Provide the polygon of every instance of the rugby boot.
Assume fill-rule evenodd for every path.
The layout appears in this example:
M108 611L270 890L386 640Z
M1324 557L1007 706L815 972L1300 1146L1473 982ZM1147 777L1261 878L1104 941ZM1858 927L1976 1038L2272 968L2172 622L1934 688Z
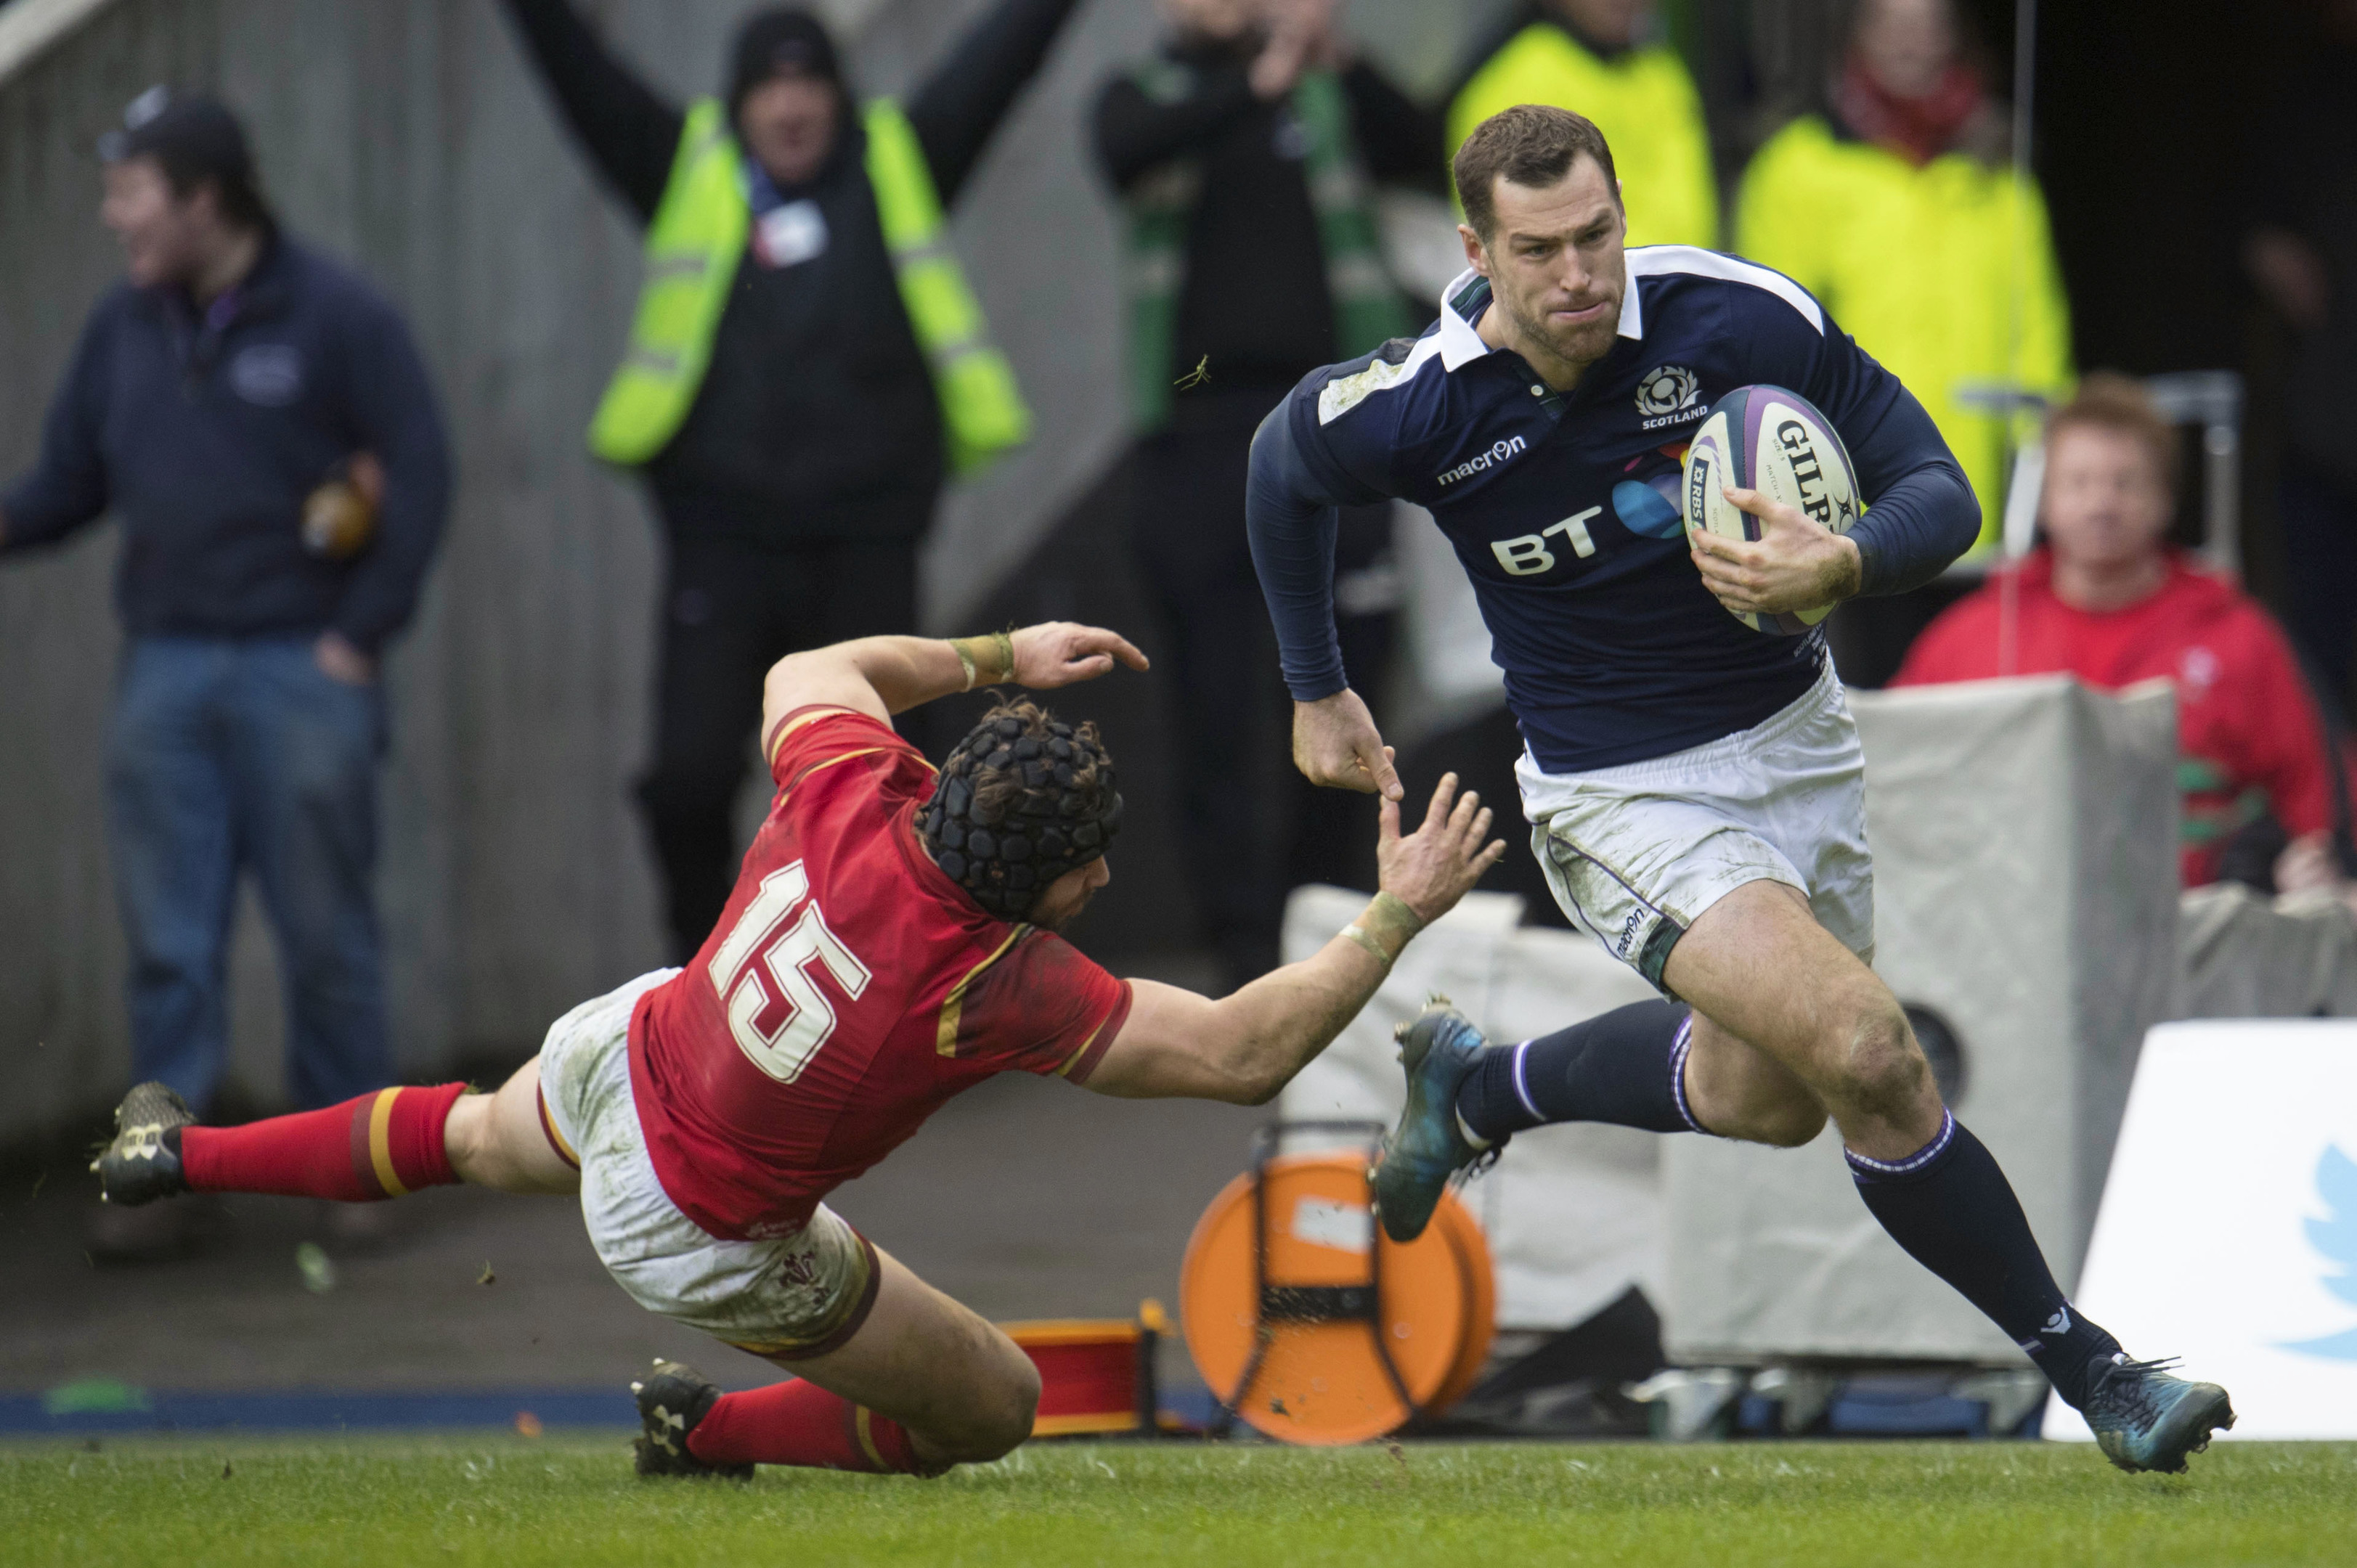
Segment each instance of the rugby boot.
M115 1110L115 1135L89 1168L102 1177L102 1202L133 1208L189 1191L180 1160L180 1131L197 1121L180 1097L165 1084L152 1081L135 1086Z
M649 1377L630 1384L642 1422L642 1432L634 1441L635 1468L640 1476L724 1477L740 1480L750 1479L754 1467L750 1463L723 1466L705 1464L688 1451L687 1437L722 1395L721 1389L691 1366L657 1358Z
M1406 1078L1406 1101L1397 1125L1385 1138L1370 1178L1383 1230L1394 1242L1411 1242L1423 1233L1441 1196L1454 1175L1502 1148L1504 1139L1479 1151L1462 1134L1455 1109L1459 1087L1478 1064L1487 1045L1478 1029L1443 996L1434 994L1417 1018L1398 1027L1399 1058Z
M2179 1473L2187 1469L2186 1455L2206 1450L2213 1429L2231 1428L2236 1420L2226 1391L2217 1384L2190 1381L2170 1374L2170 1361L2133 1361L2121 1354L2093 1378L2083 1414L2104 1453L2122 1470Z

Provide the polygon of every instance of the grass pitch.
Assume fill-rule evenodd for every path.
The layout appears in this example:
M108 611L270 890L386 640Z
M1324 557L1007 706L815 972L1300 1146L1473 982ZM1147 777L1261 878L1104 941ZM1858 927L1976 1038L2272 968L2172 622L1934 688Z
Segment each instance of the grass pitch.
M2093 1565L2347 1563L2357 1552L2357 1445L2228 1444L2197 1458L2190 1477L2125 1477L2088 1447L2028 1444L1437 1445L1315 1451L1239 1445L1042 1444L932 1483L764 1468L753 1483L637 1481L619 1437L188 1439L0 1444L0 1560L10 1563L335 1564L750 1563L1347 1564L1351 1567L1538 1563L1889 1567L1891 1563Z

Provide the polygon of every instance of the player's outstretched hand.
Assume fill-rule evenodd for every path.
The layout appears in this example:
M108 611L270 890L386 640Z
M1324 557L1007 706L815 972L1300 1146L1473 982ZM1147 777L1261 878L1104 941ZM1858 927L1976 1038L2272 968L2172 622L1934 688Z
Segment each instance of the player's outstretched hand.
M1388 797L1379 805L1378 886L1406 902L1427 925L1451 908L1506 852L1504 840L1488 840L1494 815L1472 790L1458 796L1458 776L1451 772L1439 780L1423 825L1413 834L1401 836L1399 804Z
M1384 745L1365 703L1349 688L1326 698L1295 704L1293 755L1297 768L1315 785L1382 794L1386 800L1398 801L1404 794L1394 766L1394 749Z
M1723 492L1730 503L1761 521L1759 541L1736 541L1704 530L1688 533L1689 550L1708 590L1727 608L1739 613L1773 614L1824 608L1856 594L1860 585L1861 563L1856 542L1813 521L1794 507L1757 491L1729 486Z
M1109 629L1065 622L1050 622L1020 628L1010 634L1014 661L1013 681L1034 691L1053 689L1102 676L1114 669L1115 660L1141 672L1150 667L1146 656L1124 638Z

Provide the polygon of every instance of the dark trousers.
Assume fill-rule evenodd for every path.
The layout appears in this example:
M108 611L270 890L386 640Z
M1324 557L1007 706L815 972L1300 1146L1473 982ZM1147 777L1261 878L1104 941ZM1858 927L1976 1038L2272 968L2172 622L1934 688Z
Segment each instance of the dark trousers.
M865 635L911 632L916 621L917 540L837 541L779 549L723 539L673 540L662 607L652 757L637 792L665 885L666 914L675 957L683 963L699 948L726 905L741 855L734 836L733 806L753 754L765 672L786 654Z
M377 846L376 769L386 740L383 699L377 685L349 686L320 671L308 636L241 638L135 637L126 651L107 750L108 814L114 874L129 950L128 1003L135 1081L163 1080L202 1115L211 1104L227 1057L226 963L239 879L251 870L275 937L285 990L288 1077L298 1107L318 1108L380 1088L392 1077L372 886Z
M2279 510L2285 534L2290 630L2302 657L2344 719L2352 715L2351 662L2357 650L2357 495L2339 480L2292 455L2287 456L2279 493Z
M1312 788L1290 761L1291 703L1282 684L1274 632L1251 559L1243 516L1250 440L1260 418L1284 393L1274 388L1264 398L1243 392L1182 411L1179 424L1138 444L1132 462L1131 543L1144 587L1164 627L1174 693L1181 855L1198 916L1198 938L1216 952L1228 984L1241 984L1275 965L1285 898L1292 886L1309 880L1371 886L1376 814L1372 797ZM1392 616L1376 612L1338 617L1345 667L1354 688L1374 706L1388 655ZM1364 570L1389 550L1389 510L1346 509L1338 542L1338 577Z

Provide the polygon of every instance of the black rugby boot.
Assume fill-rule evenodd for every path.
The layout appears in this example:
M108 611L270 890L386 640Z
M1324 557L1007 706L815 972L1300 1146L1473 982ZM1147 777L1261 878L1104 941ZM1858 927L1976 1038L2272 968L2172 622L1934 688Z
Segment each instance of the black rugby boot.
M152 1081L135 1086L116 1108L114 1137L89 1167L102 1178L102 1202L133 1208L189 1191L180 1159L180 1131L197 1121L180 1097L165 1084Z
M636 1472L641 1476L719 1477L748 1481L755 1467L750 1464L723 1466L705 1464L688 1451L686 1438L722 1395L722 1391L694 1367L657 1358L648 1377L630 1385L642 1422L642 1431L634 1443Z

